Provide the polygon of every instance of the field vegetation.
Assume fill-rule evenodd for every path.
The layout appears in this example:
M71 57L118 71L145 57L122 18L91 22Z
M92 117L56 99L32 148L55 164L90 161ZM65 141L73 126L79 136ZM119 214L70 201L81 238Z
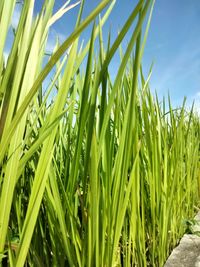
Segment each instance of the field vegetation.
M80 10L74 30L62 44L57 43L54 52L50 55L46 55L47 40L50 27L66 12L71 8L69 1L53 15L54 0L45 0L39 14L34 13L35 0L23 1L20 19L17 28L13 30L13 42L7 60L5 56L6 41L11 30L11 21L17 0L0 0L0 193L0 265L17 267L30 266L85 266L89 267L112 266L162 266L171 250L177 243L185 230L184 220L192 218L198 209L200 189L200 123L199 118L192 108L188 110L185 98L181 107L173 108L169 99L160 101L156 95L152 95L149 86L152 68L146 78L143 73L141 63L153 9L154 1L140 0L112 43L109 35L104 42L103 27L115 5L115 1L103 0L86 18L82 18L84 0L79 5ZM108 73L115 53L119 53L121 59L114 78ZM81 46L81 33L93 23L90 39ZM129 29L133 31L126 48L122 49L122 43ZM103 16L98 15L104 10Z

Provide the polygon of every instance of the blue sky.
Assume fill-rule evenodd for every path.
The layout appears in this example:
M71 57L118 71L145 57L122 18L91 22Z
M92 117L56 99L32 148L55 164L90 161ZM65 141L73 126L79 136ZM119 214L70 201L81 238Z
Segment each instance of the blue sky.
M143 62L144 66L148 66L152 59L155 61L151 82L152 88L156 88L160 96L161 95L165 94L169 91L173 101L175 104L179 104L182 100L184 95L186 95L190 104L195 97L198 106L200 103L200 26L200 0L171 0L165 1L161 0L157 0L155 7L148 39Z
M167 95L169 90L174 105L180 105L184 96L187 96L189 105L195 98L197 107L199 110L200 102L200 0L157 0L155 4L151 25L143 59L143 68L145 73L147 73L152 62L154 62L153 71L150 84L152 91L157 91L159 96ZM106 37L110 27L112 30L112 41L116 36L118 30L122 27L128 16L133 9L137 2L136 0L117 0L116 4L107 23L104 28L104 36ZM56 23L51 30L48 45L49 51L53 48L55 40L55 36L59 34L61 42L72 32L75 24L78 7L68 12L65 16ZM84 17L101 1L99 0L85 0ZM63 0L56 0L55 11L66 2ZM87 31L82 36L82 38L88 40L91 28L90 26ZM36 0L36 13L39 8L41 1ZM77 2L77 0L72 0L70 4ZM131 36L129 32L127 39ZM115 61L118 60L116 56Z

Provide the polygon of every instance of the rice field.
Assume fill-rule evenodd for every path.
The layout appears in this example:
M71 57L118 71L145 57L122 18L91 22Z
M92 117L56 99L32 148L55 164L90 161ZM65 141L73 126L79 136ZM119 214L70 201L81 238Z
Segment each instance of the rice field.
M105 43L103 36L103 27L115 5L115 1L103 0L86 18L82 18L84 0L79 5L79 13L74 31L62 44L57 43L53 53L47 56L46 51L47 40L50 27L66 12L74 6L66 5L53 14L54 0L45 0L39 14L34 14L34 0L24 1L18 26L13 32L13 43L7 60L4 53L6 43L16 2L15 0L0 0L0 192L0 266L22 267L27 266L85 266L89 267L118 266L162 266L172 249L186 230L186 221L191 219L199 208L200 182L200 120L193 107L188 111L186 98L180 108L173 108L169 97L161 100L151 93L149 82L152 72L151 68L147 77L143 74L141 62L152 14L154 1L140 0L112 44L109 35ZM117 69L117 74L113 79L108 71L115 53L120 53L121 60ZM93 25L90 38L84 45L80 45L82 32L91 24ZM126 49L122 49L122 43L130 28L132 33ZM103 16L98 15L104 10Z

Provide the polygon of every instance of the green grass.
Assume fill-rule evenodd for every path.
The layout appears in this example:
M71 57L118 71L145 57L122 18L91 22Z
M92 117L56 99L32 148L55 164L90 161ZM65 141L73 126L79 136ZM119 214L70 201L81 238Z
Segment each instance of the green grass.
M54 16L52 13L54 2L45 0L40 14L33 16L34 0L24 2L18 27L14 33L14 39L7 63L3 53L15 4L14 0L1 0L0 5L0 33L1 38L0 53L0 264L20 267L29 266L162 266L170 252L185 231L184 221L193 217L199 204L200 180L199 172L200 120L193 110L187 111L185 99L181 108L173 109L170 100L159 102L157 96L153 97L149 87L150 71L148 77L143 76L141 62L152 14L154 1L140 0L112 44L109 36L106 44L103 39L103 26L114 7L115 1L103 0L87 18L82 19L83 1L80 6L80 10L75 29L62 45L57 44L53 53L43 68L49 27L68 9L64 6ZM109 68L116 51L120 53L121 58L115 79L110 77ZM90 23L93 23L90 41L80 48L79 37ZM121 44L129 29L133 31L126 49L122 51ZM49 86L42 83L50 72ZM104 16L94 20L106 8ZM99 42L99 49L97 52L95 42ZM83 64L85 57L87 63Z

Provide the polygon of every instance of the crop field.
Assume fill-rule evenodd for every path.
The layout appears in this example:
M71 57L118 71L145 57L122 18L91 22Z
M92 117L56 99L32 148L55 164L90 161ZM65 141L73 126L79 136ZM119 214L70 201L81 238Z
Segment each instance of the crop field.
M106 267L117 266L156 266L161 267L186 230L187 221L193 218L199 207L200 185L200 120L193 107L188 109L186 98L180 108L172 107L170 97L160 100L156 94L152 94L149 86L152 70L145 77L141 63L153 11L154 1L140 0L112 43L110 36L104 41L103 27L115 5L115 1L104 0L86 17L82 16L84 1L79 4L79 13L74 30L62 44L57 43L51 56L46 54L47 39L50 27L74 6L66 5L55 13L53 12L54 0L44 0L40 13L34 14L34 0L23 2L18 26L13 31L13 40L7 60L5 56L6 39L11 29L11 21L17 0L0 0L0 7L0 244L0 266L22 267L27 266L47 267L52 266ZM116 53L120 54L120 61L114 78L110 76L109 67ZM89 39L82 45L81 35L89 25L93 25ZM131 29L132 33L125 50L121 45L126 35Z

